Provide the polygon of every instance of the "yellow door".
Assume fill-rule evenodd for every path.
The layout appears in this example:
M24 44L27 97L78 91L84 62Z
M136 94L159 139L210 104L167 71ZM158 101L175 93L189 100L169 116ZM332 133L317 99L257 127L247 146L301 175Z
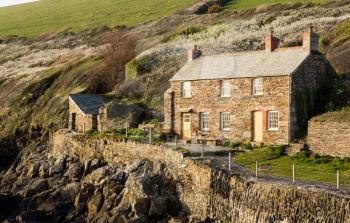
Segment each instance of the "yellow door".
M256 142L262 142L263 138L263 112L261 111L256 111L255 113L254 111L253 122L254 122L253 129L253 141Z
M190 139L191 137L191 115L188 113L184 113L182 116L182 138L185 139Z

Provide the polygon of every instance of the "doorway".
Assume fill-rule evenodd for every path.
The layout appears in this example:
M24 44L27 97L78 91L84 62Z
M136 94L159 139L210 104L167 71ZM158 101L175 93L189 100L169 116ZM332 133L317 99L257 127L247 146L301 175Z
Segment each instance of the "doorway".
M72 113L71 116L72 120L71 118L71 129L74 131L76 131L76 113Z
M253 113L253 134L252 141L257 142L262 142L263 140L263 112L261 111L256 111L254 112Z
M191 114L189 113L184 113L182 116L182 138L185 139L190 139L191 137Z

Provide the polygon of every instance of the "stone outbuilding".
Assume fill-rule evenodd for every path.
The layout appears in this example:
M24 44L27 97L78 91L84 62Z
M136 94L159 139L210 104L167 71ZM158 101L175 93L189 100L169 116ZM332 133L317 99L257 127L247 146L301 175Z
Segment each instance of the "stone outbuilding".
M105 103L103 99L100 95L84 94L70 94L69 97L69 128L75 131L80 132L85 132L91 130L101 131L102 127L102 120L104 120L106 114Z
M165 119L164 128L168 131L178 135L183 139L195 141L201 138L211 141L219 141L224 140L273 144L288 144L302 132L306 131L308 121L317 111L321 96L330 89L335 71L325 57L318 50L319 38L311 25L303 36L303 46L279 48L279 39L273 36L273 30L265 37L265 50L221 54L204 56L197 46L188 51L188 61L170 80L171 87L164 94L164 113Z

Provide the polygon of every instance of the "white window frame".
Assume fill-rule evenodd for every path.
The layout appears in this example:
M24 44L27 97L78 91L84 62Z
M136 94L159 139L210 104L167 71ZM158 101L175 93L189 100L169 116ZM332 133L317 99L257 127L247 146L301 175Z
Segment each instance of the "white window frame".
M259 96L257 95L263 95L263 78L256 78L254 79L253 80L253 87L252 92L253 90L253 95Z
M223 97L230 97L231 93L231 85L230 80L221 80L220 85L220 96Z
M231 130L231 113L229 112L221 112L220 115L220 122L221 130L223 131L227 131ZM225 125L225 122L229 122L227 123ZM228 127L226 127L227 125L228 123Z
M191 98L192 96L191 82L189 81L185 81L187 82L182 82L182 97L185 98Z
M205 112L201 113L200 114L200 126L202 131L209 131L209 113Z
M279 130L279 111L268 111L267 119L268 125L268 130L271 131L275 131Z

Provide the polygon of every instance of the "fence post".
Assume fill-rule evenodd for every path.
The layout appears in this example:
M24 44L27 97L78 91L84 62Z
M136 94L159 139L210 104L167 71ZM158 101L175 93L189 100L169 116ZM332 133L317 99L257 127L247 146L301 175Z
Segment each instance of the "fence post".
M149 128L149 144L152 144L152 128Z
M231 153L229 151L229 161L228 165L229 167L229 171L231 171Z
M202 138L203 138L201 135L200 139L201 137L201 158L204 158L204 147L203 149L204 145L204 142Z
M256 180L258 177L258 161L256 161Z
M336 181L337 179L337 183L336 186L338 190L339 188L339 183L340 185L339 178L339 170L337 170Z
M127 122L126 127L126 139L128 136L128 126L129 126Z
M292 175L293 183L295 183L295 165L293 162L292 169L292 173L293 171Z

